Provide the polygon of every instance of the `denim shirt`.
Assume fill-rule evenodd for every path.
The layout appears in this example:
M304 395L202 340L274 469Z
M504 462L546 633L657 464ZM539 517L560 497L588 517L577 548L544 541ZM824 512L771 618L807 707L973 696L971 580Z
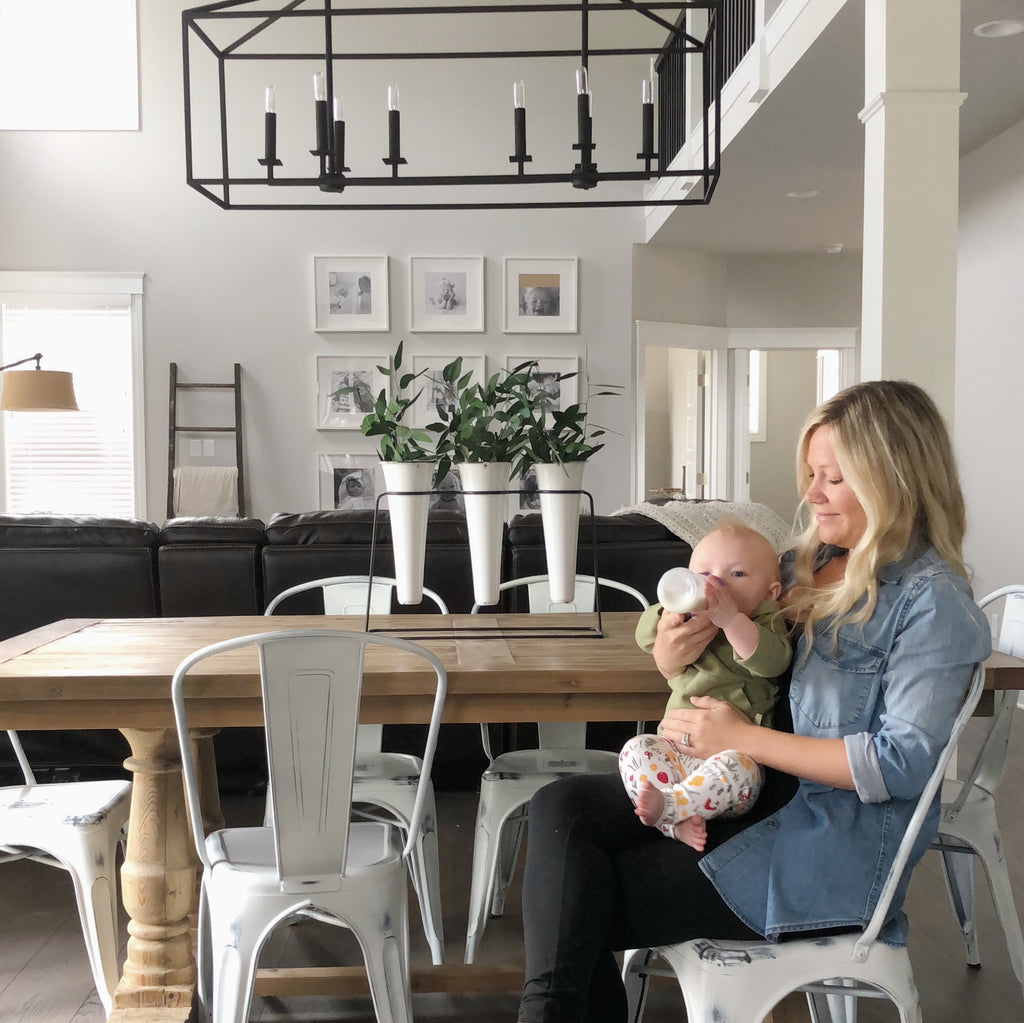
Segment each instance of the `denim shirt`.
M790 695L794 733L811 737L844 738L855 792L801 779L794 798L774 814L744 830L705 856L699 864L729 906L748 926L775 941L787 933L867 925L918 798L948 738L974 666L991 652L989 628L968 587L930 547L880 571L876 610L865 623L841 626L835 643L828 621L816 625L811 653L804 658L806 639L798 640ZM939 823L938 795L918 838L879 937L890 944L906 944L907 922L901 908L912 868L928 848Z

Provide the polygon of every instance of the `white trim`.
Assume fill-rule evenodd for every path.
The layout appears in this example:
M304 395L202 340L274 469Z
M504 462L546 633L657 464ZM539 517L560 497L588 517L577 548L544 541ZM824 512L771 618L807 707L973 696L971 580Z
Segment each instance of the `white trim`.
M18 294L60 293L65 294L143 294L145 273L90 272L0 271L0 292Z

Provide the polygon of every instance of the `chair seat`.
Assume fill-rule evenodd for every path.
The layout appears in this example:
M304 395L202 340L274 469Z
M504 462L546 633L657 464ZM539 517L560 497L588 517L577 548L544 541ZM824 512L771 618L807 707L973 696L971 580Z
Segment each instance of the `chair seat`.
M547 748L514 751L498 755L483 772L482 778L488 781L522 779L532 784L535 790L555 779L571 775L593 773L610 773L618 770L618 756L615 752L582 748Z
M255 873L269 871L276 876L277 860L273 827L224 828L207 836L206 847L213 865L225 864L233 869ZM402 848L396 828L377 822L351 823L350 828L345 880L351 879L361 871L371 870L385 863L400 865ZM339 872L337 879L342 880Z
M102 780L59 784L44 784L13 786L0 789L0 815L17 815L20 821L27 822L37 817L41 822L73 825L77 827L87 827L104 823L112 811L130 797L131 782L120 780Z
M358 754L354 766L354 786L358 789L360 782L383 780L405 782L414 785L420 776L422 765L420 758L410 754L383 752L375 752L365 755Z

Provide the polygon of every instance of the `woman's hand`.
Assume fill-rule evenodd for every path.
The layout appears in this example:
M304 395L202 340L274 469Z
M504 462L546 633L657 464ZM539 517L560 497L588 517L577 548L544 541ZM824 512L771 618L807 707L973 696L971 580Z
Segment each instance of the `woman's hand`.
M661 734L673 742L688 755L704 758L727 749L737 749L746 753L749 744L745 739L752 730L758 730L743 713L728 702L705 696L697 696L690 699L694 709L681 709L669 711L661 723Z
M706 613L697 612L687 616L664 610L659 618L656 638L652 652L657 668L666 679L674 677L691 664L703 653L708 644L718 631L718 627L708 617Z

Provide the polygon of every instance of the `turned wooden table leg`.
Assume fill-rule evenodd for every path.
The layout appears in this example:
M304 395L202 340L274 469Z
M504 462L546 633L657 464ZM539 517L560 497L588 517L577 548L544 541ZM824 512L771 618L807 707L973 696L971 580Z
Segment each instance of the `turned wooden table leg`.
M134 777L126 855L121 872L123 901L129 917L127 959L114 999L115 1008L152 1007L190 1007L196 978L189 918L193 910L198 864L187 825L176 732L172 729L123 729L133 754L124 764Z

